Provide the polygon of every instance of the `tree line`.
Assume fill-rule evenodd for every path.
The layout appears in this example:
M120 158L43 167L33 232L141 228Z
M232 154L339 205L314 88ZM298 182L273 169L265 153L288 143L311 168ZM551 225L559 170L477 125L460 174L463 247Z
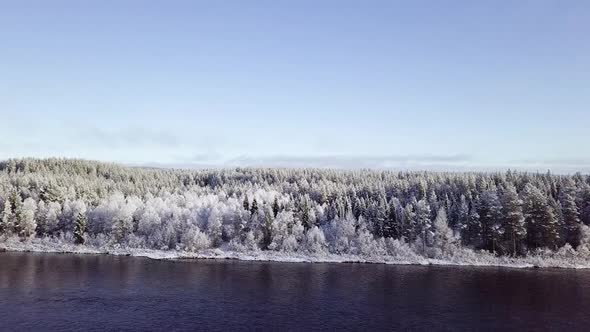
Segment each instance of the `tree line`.
M590 225L590 177L581 174L561 175L509 171L489 173L402 172L369 170L269 169L246 168L190 170L134 168L113 164L71 159L12 159L0 163L0 234L15 235L22 238L66 236L76 243L95 243L159 249L176 249L196 251L206 248L225 247L236 249L355 253L386 251L393 245L408 244L425 254L457 247L485 250L500 255L521 256L540 248L554 250L567 245L575 249L582 242L584 225Z

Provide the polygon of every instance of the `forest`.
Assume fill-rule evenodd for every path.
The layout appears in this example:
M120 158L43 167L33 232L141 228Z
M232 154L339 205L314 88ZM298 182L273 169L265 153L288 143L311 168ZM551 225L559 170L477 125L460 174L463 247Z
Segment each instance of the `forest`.
M270 251L316 255L327 253L334 255L383 256L417 255L432 258L447 258L462 250L487 253L499 257L524 257L540 252L567 252L590 259L590 176L581 174L563 175L511 171L486 173L384 171L378 170L275 169L242 168L186 170L130 167L109 163L70 159L12 159L0 163L0 242L16 238L23 243L41 238L50 238L82 246L168 250L195 252L216 248L231 251Z

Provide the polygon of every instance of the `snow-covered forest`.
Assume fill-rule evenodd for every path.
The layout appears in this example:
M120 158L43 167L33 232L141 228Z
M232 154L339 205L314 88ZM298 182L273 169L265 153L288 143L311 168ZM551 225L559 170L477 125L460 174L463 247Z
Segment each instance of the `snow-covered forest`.
M386 257L446 259L468 255L520 258L542 255L559 255L585 261L590 259L590 176L578 174L570 176L507 171L500 173L460 173L402 172L367 170L279 169L230 169L184 170L135 168L83 160L51 159L22 159L0 162L0 241L17 241L25 245L41 239L79 247L152 249L196 253L212 249L230 252L274 252L313 256L321 255L365 257Z

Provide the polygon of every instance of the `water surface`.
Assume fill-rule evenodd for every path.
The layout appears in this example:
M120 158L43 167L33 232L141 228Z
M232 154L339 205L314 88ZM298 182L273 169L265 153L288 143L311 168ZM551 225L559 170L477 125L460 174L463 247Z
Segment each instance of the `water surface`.
M160 261L145 258L87 255L23 253L0 253L0 329L24 331L75 330L99 331L110 330L198 330L217 331L240 330L394 330L407 329L430 330L578 330L587 329L590 323L590 270L480 268L401 266L365 264L324 264L247 262L228 260Z

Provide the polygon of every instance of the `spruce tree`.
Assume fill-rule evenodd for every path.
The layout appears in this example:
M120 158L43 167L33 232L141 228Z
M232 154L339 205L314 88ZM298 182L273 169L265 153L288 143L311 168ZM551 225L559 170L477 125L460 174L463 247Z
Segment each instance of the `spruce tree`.
M462 242L464 245L477 247L481 246L482 242L481 229L480 217L477 211L477 200L469 209L469 215L468 219L467 224L462 234Z
M247 195L244 196L243 206L244 210L249 211L250 211L250 206L249 201Z
M415 226L416 221L415 220L415 215L414 208L412 203L408 203L404 208L403 215L402 228L401 232L403 236L407 242L412 242L416 239Z
M429 232L432 226L431 215L431 211L430 207L428 203L425 199L423 199L417 202L415 215L416 221L416 229L415 234L421 236L422 244L423 248L423 252L425 251L427 232Z
M87 219L84 213L78 213L75 224L74 233L75 242L78 244L84 244L84 234L86 231L87 223Z
M305 229L306 230L307 230L313 227L312 222L310 215L309 200L307 196L303 196L299 205L300 211L299 210L300 218L301 222Z
M466 200L465 196L463 194L460 196L460 200L456 210L456 221L454 225L453 230L455 235L463 237L462 235L468 224L469 216L469 207Z
M273 212L270 208L269 209L267 204L264 204L265 208L264 209L264 216L263 235L263 239L262 248L264 249L268 249L268 247L271 243L272 239L272 230L274 218L273 216Z
M252 215L256 214L258 211L258 204L256 199L254 198L251 205L250 211Z
M276 196L275 199L274 198L272 209L274 217L276 218L280 210L280 207L278 202L278 198Z
M387 204L385 200L385 197L381 197L378 203L374 205L374 234L379 237L384 237L386 225L388 214L388 209Z
M397 217L396 208L394 204L390 204L387 215L384 225L383 232L383 237L389 238L400 239L401 235L400 223L398 222Z

